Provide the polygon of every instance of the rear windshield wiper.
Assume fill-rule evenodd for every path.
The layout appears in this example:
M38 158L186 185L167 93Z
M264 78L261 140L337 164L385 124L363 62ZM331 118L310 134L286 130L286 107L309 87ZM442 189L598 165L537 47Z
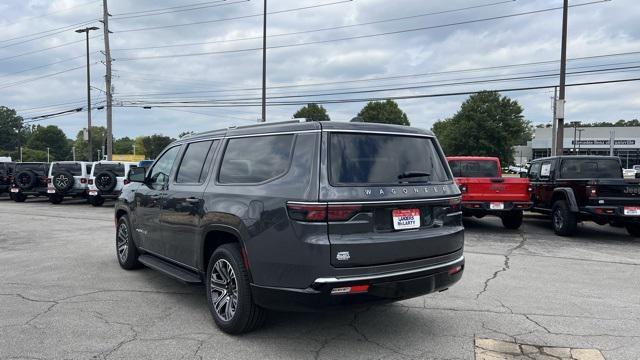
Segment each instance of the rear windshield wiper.
M421 177L430 176L431 174L426 172L422 172L410 171L409 172L405 172L398 175L398 179L403 179L417 177Z

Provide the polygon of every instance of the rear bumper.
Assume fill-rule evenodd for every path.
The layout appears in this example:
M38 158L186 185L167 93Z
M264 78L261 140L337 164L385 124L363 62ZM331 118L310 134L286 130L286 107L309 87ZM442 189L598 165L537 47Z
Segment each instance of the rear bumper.
M587 206L582 209L582 212L595 217L603 218L613 220L617 220L640 221L640 215L626 215L624 210L625 206ZM632 207L640 207L640 205L636 205Z
M490 213L498 213L507 211L518 210L528 210L532 207L533 203L529 201L496 201L504 204L504 208L500 210L501 209L491 209L491 201L466 201L462 200L462 207L463 211L477 212Z
M307 289L297 289L259 286L252 283L252 292L255 302L259 305L268 309L288 311L317 311L337 309L349 307L391 302L415 297L447 289L461 279L464 268L465 258L462 256L455 260L425 267L400 270L388 273L359 275L340 277L317 278ZM331 294L332 289L368 285L368 291L355 294Z
M100 190L87 190L87 194L90 196L99 196L103 198L110 199L117 199L120 195L122 191L120 190L116 190L109 192L104 192Z
M18 189L18 191L14 193L18 193L26 195L47 195L47 188L45 187L40 187L27 189L25 190L21 188L17 187L12 187L8 190L12 192L11 189Z
M87 189L71 189L67 191L62 192L56 189L48 189L47 193L50 195L71 196L75 196L73 197L80 196L87 196ZM49 191L54 190L54 193Z

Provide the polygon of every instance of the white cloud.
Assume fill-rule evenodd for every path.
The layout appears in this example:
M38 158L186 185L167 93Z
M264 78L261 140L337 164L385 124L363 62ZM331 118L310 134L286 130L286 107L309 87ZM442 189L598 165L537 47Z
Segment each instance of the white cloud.
M495 66L559 59L561 12L555 11L492 21L354 40L268 50L268 83L273 86L301 83L315 83ZM209 52L260 47L261 40L252 40L133 51L114 51L114 83L117 100L133 99L136 94L213 91L259 87L261 82L261 51L137 61L118 61L125 58L195 52ZM262 1L254 1L162 15L119 20L112 18L112 49L238 39L261 35L261 17L255 17L150 31L118 32L127 29L212 20L261 13ZM83 65L83 58L15 75L10 73L84 54L84 42L0 62L0 104L20 109L77 101L73 104L22 112L26 117L82 105L85 95L85 75L83 69L7 88L2 85ZM87 4L87 0L24 1L7 0L0 3L0 58L83 39L72 30L2 49L5 40L101 17L100 1ZM640 7L632 0L617 0L600 4L570 8L569 58L640 50ZM271 15L268 22L269 34L289 33L421 14L487 3L481 1L355 0L351 2L301 11ZM261 112L259 107L158 109L115 108L114 131L117 137L161 132L173 136L185 130L203 130L255 121ZM307 42L430 26L558 6L560 2L551 0L518 1L494 6L357 27L268 38L269 46ZM601 121L637 118L640 99L637 82L567 89L567 118L585 121ZM373 86L383 84L394 87L412 83L475 77L516 76L521 72L547 70L552 73L558 70L558 63L540 66L445 74L383 81L272 90L273 95L284 93L338 92L344 88ZM452 116L466 96L399 100L414 125L429 128L434 121ZM358 95L352 97L425 94L554 84L557 78L430 88ZM549 89L504 93L519 101L525 109L525 116L536 123L548 122L551 116ZM182 5L199 1L157 0L110 0L110 13L117 14ZM245 98L259 97L260 91L195 93L145 96L159 100ZM59 125L72 137L86 124L86 113L81 113L42 122ZM623 62L628 66L640 65L640 54L621 57L569 62L569 68ZM347 103L325 105L334 120L350 120L364 104ZM639 76L631 69L626 72L568 77L567 82L592 81ZM282 1L270 2L270 11L314 5L331 1L314 0ZM268 109L268 120L289 119L297 107L273 106ZM104 66L99 64L92 66L92 86L103 88ZM102 38L92 39L92 62L101 60ZM94 111L94 124L104 124L104 111ZM95 89L92 94L98 101L104 96ZM55 12L48 16L26 19L48 12Z

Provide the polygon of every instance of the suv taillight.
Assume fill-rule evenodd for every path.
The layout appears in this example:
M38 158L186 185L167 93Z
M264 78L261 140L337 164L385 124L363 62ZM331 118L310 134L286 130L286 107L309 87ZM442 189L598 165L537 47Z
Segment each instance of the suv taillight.
M93 185L94 182L93 179L88 179L88 183L89 185Z
M123 182L124 185L128 185L130 182L128 179L124 179Z
M362 209L361 205L337 205L290 203L287 207L290 218L297 221L314 222L337 221L345 221L350 219Z
M80 181L81 184L85 184L87 183L87 179L85 178L81 178Z
M598 196L597 191L597 187L593 186L586 186L587 197L592 198L594 198Z
M462 193L466 193L468 189L466 184L462 184L458 185L459 189L461 192Z
M52 178L46 177L42 177L43 182L44 181L48 184L52 182L51 179Z

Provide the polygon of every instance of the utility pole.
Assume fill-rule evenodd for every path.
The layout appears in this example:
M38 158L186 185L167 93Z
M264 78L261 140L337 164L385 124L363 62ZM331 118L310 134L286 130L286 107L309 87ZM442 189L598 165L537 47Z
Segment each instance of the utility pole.
M614 156L614 149L615 137L615 133L612 129L612 131L610 131L610 156Z
M107 142L107 160L111 161L112 159L113 142L112 129L112 68L111 70L112 61L110 52L109 35L110 34L108 22L110 15L108 11L108 0L103 0L103 18L102 22L104 25L104 31L105 59L106 73L105 77L106 97L106 114L107 132L106 136Z
M551 155L556 155L557 135L556 106L557 98L557 94L558 88L556 87L558 86L554 87L554 93L552 106L553 110L552 129L552 138L551 151Z
M91 116L91 104L90 73L90 62L89 39L89 32L94 30L98 30L98 27L86 27L86 28L75 30L76 33L86 33L86 62L87 84L87 124L88 152L87 150L88 157L88 161L92 161L92 144L91 129L92 125Z
M578 155L580 154L581 144L581 136L582 132L586 129L578 129Z
M47 147L47 163L50 163L50 149L51 148Z
M556 155L563 155L564 125L564 119L565 91L566 69L567 34L568 6L568 0L563 0L563 12L562 33L561 56L560 73L559 96L556 107L557 128L556 143Z
M574 121L570 123L573 125L574 131L573 147L573 151L575 155L577 143L577 126L579 122Z
M73 146L72 149L72 154L73 160L75 163L76 159L75 146Z
M263 47L262 56L263 54L262 63L262 117L261 121L266 123L266 41L267 19L267 0L264 0L263 13Z

